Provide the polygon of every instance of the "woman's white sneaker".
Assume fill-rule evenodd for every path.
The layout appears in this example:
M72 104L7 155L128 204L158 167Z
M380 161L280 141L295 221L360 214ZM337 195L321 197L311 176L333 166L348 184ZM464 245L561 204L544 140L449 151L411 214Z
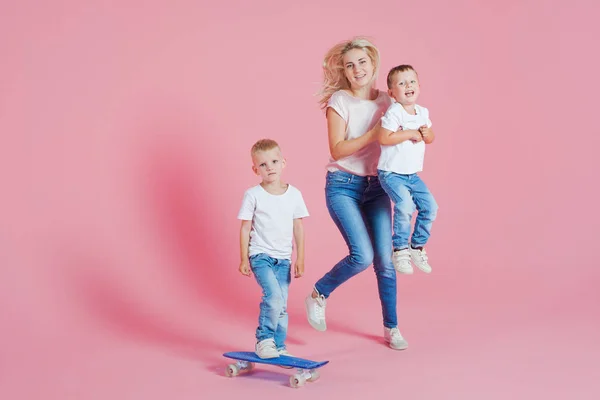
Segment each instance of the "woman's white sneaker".
M398 328L390 328L384 327L384 339L389 345L392 349L401 350L408 348L408 344L406 340L402 336Z
M309 324L315 329L319 331L325 331L326 329L325 311L326 307L326 301L325 296L319 295L314 299L311 294L306 297L305 301L307 317Z

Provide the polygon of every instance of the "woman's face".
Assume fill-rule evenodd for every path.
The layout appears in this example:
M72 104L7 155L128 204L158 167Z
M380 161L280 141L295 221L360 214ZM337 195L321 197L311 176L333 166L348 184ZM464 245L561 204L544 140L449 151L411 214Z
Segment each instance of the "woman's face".
M349 82L352 89L358 89L370 84L372 80L374 71L374 67L370 57L368 55L363 49L355 48L345 53L343 57L343 63L345 75Z

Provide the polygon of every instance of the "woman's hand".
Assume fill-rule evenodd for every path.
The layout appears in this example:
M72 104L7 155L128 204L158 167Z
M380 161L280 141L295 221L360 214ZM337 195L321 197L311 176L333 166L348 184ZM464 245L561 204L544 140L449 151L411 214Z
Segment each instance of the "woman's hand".
M432 143L435 137L433 130L425 125L424 125L419 128L419 130L422 136L423 140L426 144Z

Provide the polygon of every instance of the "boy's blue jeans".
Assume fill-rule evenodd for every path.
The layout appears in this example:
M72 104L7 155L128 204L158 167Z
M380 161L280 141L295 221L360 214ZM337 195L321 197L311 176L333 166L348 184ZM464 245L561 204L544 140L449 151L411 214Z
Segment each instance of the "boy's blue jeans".
M418 212L415 222L414 230L410 241L411 247L424 247L430 237L431 229L433 222L437 216L438 206L434 198L424 182L420 178L416 173L407 175L386 171L379 170L378 173L381 184L383 188L389 196L394 204L393 231L394 229L392 240L394 249L404 249L409 247L409 238L411 234L411 222L413 213L416 209Z
M326 203L331 217L341 233L349 249L349 255L341 260L315 284L315 289L326 298L340 285L373 264L377 280L379 295L381 302L384 326L390 328L397 327L397 299L396 272L392 264L391 221L392 216L390 200L380 184L377 176L362 177L343 171L327 172L326 181Z
M288 323L287 305L288 295L288 290L291 280L291 264L290 260L273 258L264 253L260 253L249 257L250 265L255 278L262 289L263 296L260 305L260 310L256 335L257 342L270 338L274 338L277 350L286 349L285 341L287 335Z

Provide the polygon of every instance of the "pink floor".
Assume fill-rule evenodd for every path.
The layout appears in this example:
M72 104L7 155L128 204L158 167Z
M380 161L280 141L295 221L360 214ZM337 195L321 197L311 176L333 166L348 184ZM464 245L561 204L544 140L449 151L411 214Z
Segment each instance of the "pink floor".
M492 288L462 286L460 293L427 294L427 287L444 282L452 288L460 279L439 274L428 276L421 274L401 278L401 329L411 346L405 351L393 351L382 343L376 291L358 290L373 277L367 273L339 290L329 303L329 330L324 333L313 331L304 320L301 297L308 280L292 289L289 349L296 355L317 360L330 360L329 364L321 369L321 380L299 389L288 388L289 371L270 366L258 366L254 372L234 378L225 377L224 370L227 360L220 356L225 351L252 349L254 324L252 312L237 315L223 315L206 297L203 309L166 313L156 310L145 312L145 306L129 302L116 291L103 293L98 284L79 299L83 302L73 307L71 316L81 318L64 321L68 329L54 328L56 335L45 332L15 339L18 346L12 347L4 341L6 355L13 356L10 365L3 356L0 384L3 399L217 399L251 398L274 399L283 396L298 398L335 396L341 398L388 397L417 399L600 399L599 345L600 327L597 315L598 293L589 285L582 285L576 295L537 300L507 293L505 302L488 302ZM239 310L251 310L247 304Z

